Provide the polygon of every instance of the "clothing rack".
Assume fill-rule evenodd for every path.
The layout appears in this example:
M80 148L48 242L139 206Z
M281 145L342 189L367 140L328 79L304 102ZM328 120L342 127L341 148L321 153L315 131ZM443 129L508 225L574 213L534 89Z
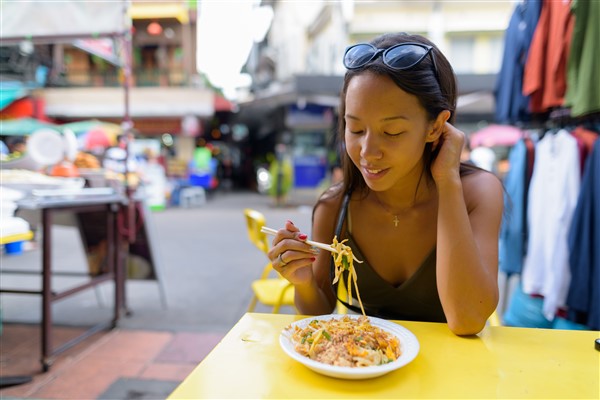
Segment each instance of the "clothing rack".
M549 112L548 117L549 122L560 127L573 126L583 126L594 131L599 132L600 118L600 112L591 113L581 116L574 117L572 116L569 108L564 108L556 108Z
M533 130L537 130L543 133L549 130L565 128L573 128L580 126L600 134L600 111L576 117L572 116L569 108L560 107L543 114L532 114L530 121L517 121L512 125L524 131Z

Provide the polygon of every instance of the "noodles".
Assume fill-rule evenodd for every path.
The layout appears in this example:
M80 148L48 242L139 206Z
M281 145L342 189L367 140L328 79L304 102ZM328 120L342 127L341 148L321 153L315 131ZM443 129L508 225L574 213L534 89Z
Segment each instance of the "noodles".
M335 271L335 276L332 284L337 283L344 270L349 272L346 286L347 292L347 298L348 304L352 305L352 284L353 282L356 294L363 316L366 316L357 285L357 275L354 266L354 260L351 248L344 244L348 239L345 239L338 243L337 236L334 236L332 247L337 250L337 253L331 253L334 261Z
M303 328L295 326L291 336L291 340L297 352L313 360L331 365L349 367L360 367L386 364L395 360L400 356L401 352L398 338L378 327L372 325L367 317L363 316L356 318L345 316L338 319L334 318L327 320L313 320Z

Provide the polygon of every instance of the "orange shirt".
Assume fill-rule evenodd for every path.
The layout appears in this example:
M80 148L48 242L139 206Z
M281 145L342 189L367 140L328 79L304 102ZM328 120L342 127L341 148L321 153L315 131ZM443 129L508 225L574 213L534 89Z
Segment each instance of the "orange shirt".
M570 0L559 0L557 1L545 1L542 6L540 17L533 36L531 45L524 71L523 86L523 95L530 95L530 112L535 113L545 112L554 107L563 106L566 89L566 67L574 23L574 19L570 9Z

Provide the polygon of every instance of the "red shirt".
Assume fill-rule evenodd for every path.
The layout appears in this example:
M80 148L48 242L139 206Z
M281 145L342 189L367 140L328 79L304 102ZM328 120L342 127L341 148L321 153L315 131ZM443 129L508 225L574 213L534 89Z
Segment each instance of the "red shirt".
M562 0L558 1L544 1L539 20L534 33L524 71L523 84L523 95L530 95L530 112L535 113L543 113L554 107L558 107L564 105L564 97L566 90L566 66L569 53L574 23L574 19L570 9L570 0Z

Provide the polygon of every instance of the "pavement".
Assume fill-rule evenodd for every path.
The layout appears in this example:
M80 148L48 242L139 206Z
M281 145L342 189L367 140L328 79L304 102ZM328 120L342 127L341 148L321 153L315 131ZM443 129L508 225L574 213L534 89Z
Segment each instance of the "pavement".
M292 191L287 207L275 207L271 198L250 191L227 191L211 193L204 205L194 208L172 208L151 212L148 217L155 234L155 245L159 281L127 280L126 297L130 315L121 319L118 325L120 329L126 329L225 334L246 311L252 296L250 286L251 281L258 277L268 259L248 239L245 220L242 211L246 206L264 213L268 225L276 228L282 226L288 218L305 232L310 233L311 209L318 195L314 189ZM111 318L113 285L107 282L96 289L87 290L53 304L53 321L55 325L76 327L91 326ZM87 271L87 261L77 228L57 225L52 228L55 241L53 249L53 261L57 271ZM2 320L6 324L15 323L36 324L41 321L41 302L39 296L2 294L1 299ZM39 268L41 257L39 246L18 255L1 255L2 269ZM2 275L2 286L39 288L39 276ZM53 278L54 288L67 288L80 278L62 276ZM259 305L255 312L270 312L269 308ZM280 312L294 312L285 308Z
M126 284L126 300L130 314L121 318L114 330L99 332L54 357L49 372L43 372L39 361L41 344L40 340L41 296L8 294L1 294L2 328L0 340L0 399L165 399L189 374L246 312L252 296L250 285L261 273L268 258L249 241L243 209L249 207L264 213L268 226L278 228L290 219L305 232L310 233L311 211L317 195L316 190L294 190L285 207L275 207L271 198L249 191L221 191L209 194L204 205L194 208L173 208L150 212L146 217L154 235L153 247L159 280L128 280ZM88 289L54 303L52 345L57 346L68 342L96 324L112 320L113 283L107 282L95 288ZM52 257L55 272L87 272L87 258L77 227L57 224L52 227L53 240ZM40 244L38 235L26 251L19 255L1 254L0 259L2 270L39 270L41 266ZM1 287L39 289L41 282L39 275L1 274ZM53 289L62 291L87 278L59 275L52 278ZM271 312L270 308L259 304L254 312ZM293 307L283 307L281 313L294 313Z

